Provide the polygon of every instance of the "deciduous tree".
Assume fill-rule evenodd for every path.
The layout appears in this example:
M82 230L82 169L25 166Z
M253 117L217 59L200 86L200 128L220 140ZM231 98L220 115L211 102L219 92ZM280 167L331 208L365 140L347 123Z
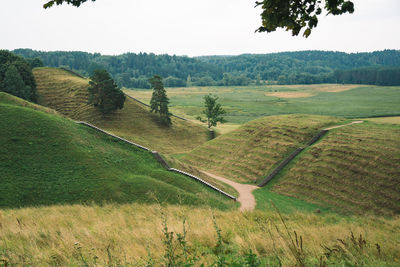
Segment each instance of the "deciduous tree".
M200 116L196 118L205 123L206 121L208 128L211 128L211 126L216 126L218 122L221 123L225 123L226 121L221 115L225 114L227 112L226 111L222 109L221 104L217 103L218 97L211 94L204 96L204 101L205 109L201 112L206 115L207 120L200 118Z
M35 82L31 67L26 60L6 50L0 50L0 91L4 91L30 101L36 102L37 98L36 91L36 82Z
M102 112L100 113L106 114L117 109L122 109L126 98L124 94L116 84L110 75L106 70L95 70L91 77L90 86L88 87L89 93L89 103L93 104L97 108Z
M288 31L291 31L293 36L298 35L302 29L304 29L303 36L307 37L311 34L311 30L317 26L318 22L318 16L322 14L323 10L327 10L328 14L339 15L346 13L354 13L354 6L353 2L345 0L266 0L261 1L257 1L255 6L261 6L262 10L261 16L262 20L262 26L256 31L261 32L272 32L279 28L284 28Z
M5 74L2 86L4 91L15 96L25 99L30 99L31 89L29 86L25 85L25 84L22 78L17 69L14 65L10 65L5 73Z

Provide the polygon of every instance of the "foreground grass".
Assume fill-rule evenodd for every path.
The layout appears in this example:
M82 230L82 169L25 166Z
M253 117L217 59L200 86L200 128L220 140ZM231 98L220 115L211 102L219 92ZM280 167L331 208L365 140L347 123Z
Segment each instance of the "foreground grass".
M271 116L258 119L243 125L241 127L204 144L180 158L180 160L213 173L218 174L237 181L247 183L259 181L267 175L282 160L289 154L298 147L309 141L318 131L330 125L341 123L343 119L331 117L310 115L283 115L279 116Z
M257 118L269 115L290 114L311 114L346 117L351 118L377 116L400 115L400 87L387 87L356 85L319 84L317 85L267 86L252 86L242 87L238 86L226 87L203 87L181 88L169 88L167 92L171 100L171 111L188 117L195 118L200 115L204 105L203 96L209 93L217 94L220 102L227 112L225 118L231 123L241 124ZM126 91L144 101L150 101L151 94L150 90L126 90Z
M207 266L225 262L226 266L321 266L321 263L336 266L398 266L400 259L398 244L400 240L400 218L396 217L389 219L374 217L342 217L334 214L324 215L305 213L296 213L289 215L282 215L271 211L244 213L234 211L224 212L204 208L178 207L170 206L162 208L158 205L134 205L83 206L79 205L9 210L0 210L0 264L12 266L152 266L172 266L167 263L175 262L175 266L199 266L202 262ZM243 265L250 262L254 264Z
M74 75L61 69L53 68L36 68L33 71L37 84L37 89L39 97L39 104L49 107L68 117L77 120L82 120L93 124L108 131L154 150L165 153L183 153L191 150L209 139L209 134L206 128L200 125L172 117L172 127L167 127L161 126L158 122L158 116L152 114L148 108L128 98L126 100L123 109L108 115L104 116L92 106L88 104L88 80Z
M297 160L287 167L270 188L277 193L302 199L319 205L354 214L373 213L383 215L400 214L400 188L399 184L400 174L400 126L396 124L388 124L365 122L363 124L348 126L330 131L322 140L302 153Z
M56 115L18 105L30 106L24 102L2 92L0 99L0 126L2 130L0 134L0 207L16 207L59 204L88 203L95 202L99 204L109 202L128 203L132 202L151 203L155 201L153 195L161 201L177 204L182 203L196 206L207 205L224 209L235 207L233 203L207 187L184 176L167 171L155 160L150 152L142 150L97 132L82 125L78 125L70 120Z

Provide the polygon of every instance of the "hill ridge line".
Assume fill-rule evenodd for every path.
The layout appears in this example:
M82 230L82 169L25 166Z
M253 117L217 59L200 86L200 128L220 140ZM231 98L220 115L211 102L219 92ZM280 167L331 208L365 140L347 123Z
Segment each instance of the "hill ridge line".
M304 147L300 147L298 148L294 151L279 164L267 177L258 184L259 187L263 187L269 183L280 171L296 158L296 156L300 154L304 149L311 146L319 140L330 130L350 125L355 124L363 123L365 121L353 121L353 122L346 124L329 127L319 131Z
M237 200L237 198L218 188L214 186L202 179L196 176L178 169L172 168L169 165L161 156L157 151L152 151L152 150L148 148L135 143L118 136L108 132L96 126L86 122L82 121L75 121L75 123L84 125L101 132L107 135L118 139L129 144L144 150L152 153L155 158L163 167L169 171L171 171L176 172L191 178L205 185L214 190L231 199L235 201Z

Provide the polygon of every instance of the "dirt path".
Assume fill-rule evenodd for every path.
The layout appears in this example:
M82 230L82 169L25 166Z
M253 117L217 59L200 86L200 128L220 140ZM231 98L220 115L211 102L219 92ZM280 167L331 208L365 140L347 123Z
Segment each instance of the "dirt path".
M222 177L203 171L201 171L205 174L213 178L223 182L233 187L239 192L239 196L237 200L241 204L240 209L242 211L248 210L252 210L256 207L256 202L254 197L252 193L252 191L259 188L259 187L253 185L243 184L238 183L230 180L226 178Z
M329 130L342 127L350 125L355 124L363 123L365 121L354 121L352 122L347 124L335 126L323 129L325 130Z

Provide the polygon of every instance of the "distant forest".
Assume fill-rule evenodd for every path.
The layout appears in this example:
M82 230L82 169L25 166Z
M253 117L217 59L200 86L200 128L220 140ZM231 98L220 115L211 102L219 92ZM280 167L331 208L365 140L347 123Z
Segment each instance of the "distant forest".
M17 49L12 52L29 59L40 58L45 66L68 68L85 76L91 75L95 69L105 69L112 74L118 85L130 88L151 88L147 79L155 74L164 77L164 86L169 87L200 86L226 86L233 85L237 86L271 84L305 84L328 83L348 83L386 85L400 85L400 50L388 50L364 53L352 53L321 51L308 51L286 52L267 54L245 54L237 56L208 56L196 57L161 55L142 53L128 53L116 56L108 56L97 53L75 52L45 52L28 49Z

